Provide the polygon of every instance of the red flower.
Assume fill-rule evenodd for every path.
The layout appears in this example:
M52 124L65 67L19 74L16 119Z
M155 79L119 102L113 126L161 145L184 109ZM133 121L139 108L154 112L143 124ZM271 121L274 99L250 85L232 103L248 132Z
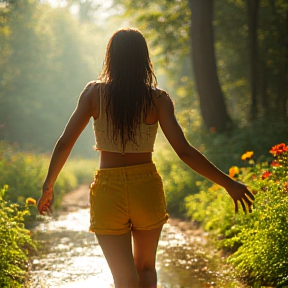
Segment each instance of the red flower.
M280 165L277 161L273 160L270 165L270 166L275 167L279 167Z
M262 179L263 180L267 178L272 175L272 173L268 171L265 171L262 175L261 177Z
M287 152L288 150L288 145L287 147L285 143L281 143L279 144L278 144L272 147L269 152L274 156L278 155L284 152Z

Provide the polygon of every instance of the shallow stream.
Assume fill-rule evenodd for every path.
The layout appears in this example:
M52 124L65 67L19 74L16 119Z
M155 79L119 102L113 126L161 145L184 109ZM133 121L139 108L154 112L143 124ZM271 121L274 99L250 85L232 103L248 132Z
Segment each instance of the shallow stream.
M88 232L89 216L89 208L72 207L68 202L68 211L60 213L59 217L51 219L38 225L33 232L42 245L41 253L33 258L30 277L31 288L44 288L51 287L70 288L84 288L94 287L101 288L114 287L111 273L93 233ZM233 271L225 263L219 252L208 242L208 236L200 229L195 229L190 223L172 219L169 223L164 225L157 252L158 288L198 288L219 287L224 288L243 287L233 276Z

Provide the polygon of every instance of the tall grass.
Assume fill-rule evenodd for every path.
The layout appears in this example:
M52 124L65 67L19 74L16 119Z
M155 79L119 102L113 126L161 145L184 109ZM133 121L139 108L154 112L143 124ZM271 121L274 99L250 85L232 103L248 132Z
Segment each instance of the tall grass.
M22 152L16 147L14 147L5 142L0 141L0 188L7 184L9 187L9 191L5 195L5 199L15 203L25 203L26 198L30 197L38 200L42 193L41 189L49 164L49 157L46 155L35 155L31 153ZM93 173L97 166L97 161L94 160L70 158L67 162L60 174L55 184L55 196L54 207L59 207L63 195L81 184L92 182L93 178Z

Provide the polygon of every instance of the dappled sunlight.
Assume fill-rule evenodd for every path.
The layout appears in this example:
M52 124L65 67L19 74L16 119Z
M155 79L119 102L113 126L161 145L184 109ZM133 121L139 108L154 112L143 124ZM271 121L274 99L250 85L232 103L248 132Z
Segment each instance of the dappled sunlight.
M34 257L32 261L31 282L31 287L39 287L43 288L50 287L59 287L63 288L67 287L94 287L101 288L114 287L111 273L102 252L93 233L88 232L89 224L89 208L81 209L68 213L66 211L57 218L41 224L34 230L35 236L42 245L41 254ZM211 287L217 283L223 287L232 287L233 280L232 276L227 276L231 271L223 266L219 261L220 258L215 249L208 246L208 234L199 229L198 230L189 222L183 222L171 219L171 223L165 223L157 252L157 270L159 277L159 288L186 287L200 288L205 287Z
M95 240L94 234L88 232L89 214L89 209L79 209L77 212L65 213L58 218L47 223L42 223L35 229L36 237L43 246L42 248L43 256L38 256L34 258L32 264L31 283L31 287L63 287L77 287L77 282L79 285L84 282L86 287L93 283L94 287L109 287L113 282L109 268L103 256L101 249Z
M157 268L161 287L169 288L180 287L190 287L197 288L218 286L219 287L243 287L233 276L233 272L230 267L224 264L224 259L222 259L217 250L208 240L209 234L204 233L202 229L197 229L191 222L172 220L170 224L165 225L162 234L157 253Z
M36 230L39 231L53 231L53 232L66 230L73 231L77 231L81 232L84 231L88 231L89 227L89 210L87 209L79 209L77 212L73 213L66 213L62 215L60 215L58 219L47 223L40 223Z

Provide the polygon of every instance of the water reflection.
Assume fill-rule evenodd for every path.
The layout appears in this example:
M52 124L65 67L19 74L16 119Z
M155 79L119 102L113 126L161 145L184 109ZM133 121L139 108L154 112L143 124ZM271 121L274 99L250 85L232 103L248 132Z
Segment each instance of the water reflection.
M96 242L94 234L87 232L89 227L89 209L80 209L74 212L61 215L58 219L50 221L46 223L42 223L35 229L36 237L42 245L43 254L33 260L31 278L31 287L39 287L43 288L50 287L100 287L112 287L113 280L108 266L103 256L100 246Z
M89 218L89 209L78 209L77 211L61 215L58 219L53 219L46 223L42 223L36 228L34 232L42 245L42 255L38 256L33 259L31 277L31 288L61 287L64 288L72 287L93 287L102 288L113 287L113 282L111 273L100 248L93 234L88 232ZM159 277L159 287L164 288L180 288L224 287L241 287L231 276L231 271L221 262L221 258L217 253L217 251L211 248L207 242L207 236L200 231L190 229L189 224L182 222L175 223L173 220L171 224L165 224L157 253L157 269Z
M223 288L242 287L232 275L233 275L231 268L226 265L216 249L215 250L207 240L208 235L199 230L189 229L189 222L186 226L182 232L178 225L186 222L181 222L179 223L173 223L163 229L162 239L159 244L158 255L158 273L161 285L164 288L202 288L215 287L215 286Z

